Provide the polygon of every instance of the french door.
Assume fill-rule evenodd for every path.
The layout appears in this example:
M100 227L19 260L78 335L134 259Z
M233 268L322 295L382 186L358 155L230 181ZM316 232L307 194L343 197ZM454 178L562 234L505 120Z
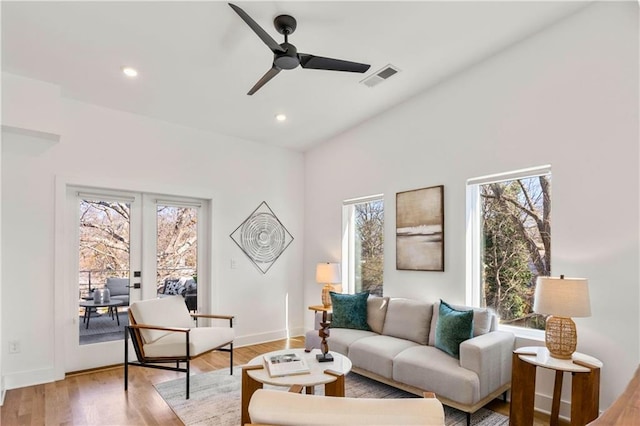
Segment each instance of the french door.
M198 243L208 241L205 235L207 215L202 212L209 205L203 200L192 199L155 194L68 186L66 194L66 217L68 261L65 278L68 283L67 310L69 320L65 335L65 372L75 371L122 363L124 328L128 321L127 307L135 301L170 295L183 296L189 309L194 310L204 306L208 292L202 284L199 289L197 283L208 282L209 268L198 260L207 258L207 244Z

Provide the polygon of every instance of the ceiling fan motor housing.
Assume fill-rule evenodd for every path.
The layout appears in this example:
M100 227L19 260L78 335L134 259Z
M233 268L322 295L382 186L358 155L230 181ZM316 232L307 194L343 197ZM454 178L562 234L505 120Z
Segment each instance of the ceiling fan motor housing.
M274 55L274 65L281 69L287 69L287 70L296 68L299 65L300 61L297 54L297 50L295 46L286 42L279 45L286 51L284 52L276 52Z

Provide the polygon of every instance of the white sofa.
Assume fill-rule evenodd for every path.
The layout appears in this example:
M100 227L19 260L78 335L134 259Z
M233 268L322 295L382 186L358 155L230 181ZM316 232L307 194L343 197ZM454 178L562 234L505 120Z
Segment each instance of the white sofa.
M512 333L497 330L497 318L492 310L457 306L452 307L462 310L473 310L473 337L461 343L459 347L459 360L434 346L440 301L434 303L411 299L368 296L367 305L367 322L372 331L344 328L330 328L329 351L335 351L349 357L353 364L354 372L421 396L425 391L434 393L443 404L465 411L469 415L508 390L511 382L511 360L515 337ZM316 329L306 333L306 350L321 347L318 332L321 313L316 313Z

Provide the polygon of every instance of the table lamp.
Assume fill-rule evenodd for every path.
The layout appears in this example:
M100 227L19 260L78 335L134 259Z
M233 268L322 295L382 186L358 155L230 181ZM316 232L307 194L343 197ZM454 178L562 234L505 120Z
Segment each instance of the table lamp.
M545 343L552 357L560 359L571 359L573 353L576 349L577 341L576 325L570 317L587 317L591 315L588 282L585 278L566 278L562 275L558 277L538 277L534 297L533 311L540 314L549 315L546 320L545 337Z
M341 283L341 275L340 264L326 262L324 263L318 263L316 270L316 281L321 284L325 284L322 290L322 303L325 308L329 308L331 305L331 300L329 292L334 290L332 284Z

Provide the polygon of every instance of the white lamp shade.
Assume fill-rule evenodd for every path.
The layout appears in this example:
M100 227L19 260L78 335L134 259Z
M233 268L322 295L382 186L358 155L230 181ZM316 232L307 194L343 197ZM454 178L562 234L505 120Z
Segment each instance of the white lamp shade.
M547 315L552 315L562 317L587 317L591 315L588 283L587 279L581 278L547 277L538 277L534 297L533 311L537 313Z
M316 270L316 281L321 284L333 284L341 282L341 271L340 264L336 263L330 263L318 263Z

